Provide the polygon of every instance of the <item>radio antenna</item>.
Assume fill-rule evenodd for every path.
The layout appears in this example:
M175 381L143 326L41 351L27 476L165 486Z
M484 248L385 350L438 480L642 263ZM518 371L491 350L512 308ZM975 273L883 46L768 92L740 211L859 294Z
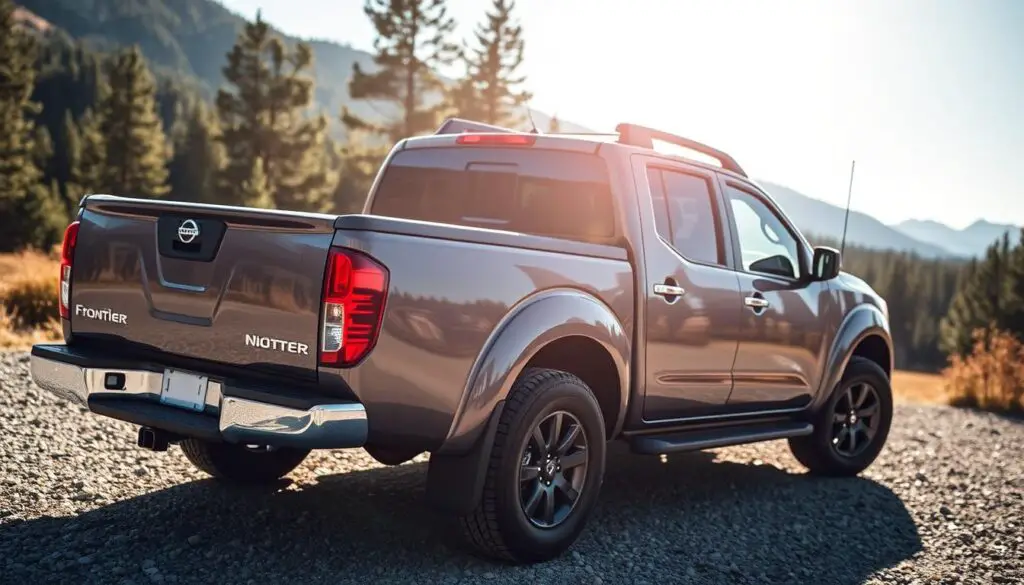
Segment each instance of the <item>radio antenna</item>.
M849 181L847 202L846 206L843 230L840 251L841 255L844 251L845 247L845 243L848 225L852 195L852 190L855 167L855 160L853 160L851 164L850 178Z
M534 120L533 114L528 102L527 102L526 106L526 110L531 127L531 133L535 134L539 134L539 131Z

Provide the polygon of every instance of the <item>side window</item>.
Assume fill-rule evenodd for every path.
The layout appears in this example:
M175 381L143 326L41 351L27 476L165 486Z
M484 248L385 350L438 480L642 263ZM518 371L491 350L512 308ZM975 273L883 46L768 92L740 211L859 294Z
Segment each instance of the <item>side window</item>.
M685 258L700 263L718 265L724 264L718 220L711 189L707 180L699 176L662 169L650 169L648 173L655 207L656 226L660 234Z
M778 216L761 198L742 190L727 186L726 193L734 217L742 260L742 266L745 271L775 275L794 279L799 277L800 270L798 241L781 221Z

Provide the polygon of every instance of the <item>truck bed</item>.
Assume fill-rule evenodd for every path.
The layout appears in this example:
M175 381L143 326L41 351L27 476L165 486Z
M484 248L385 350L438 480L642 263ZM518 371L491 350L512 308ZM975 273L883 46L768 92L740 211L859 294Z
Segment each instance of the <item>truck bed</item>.
M546 291L561 289L585 292L607 304L626 328L632 321L634 297L633 273L624 248L491 230L373 216L344 216L337 219L334 245L363 250L386 266L390 272L390 289L381 332L375 350L357 367L340 372L371 414L376 408L388 413L371 424L371 436L395 437L432 447L445 438L459 405L472 366L505 317L519 303Z

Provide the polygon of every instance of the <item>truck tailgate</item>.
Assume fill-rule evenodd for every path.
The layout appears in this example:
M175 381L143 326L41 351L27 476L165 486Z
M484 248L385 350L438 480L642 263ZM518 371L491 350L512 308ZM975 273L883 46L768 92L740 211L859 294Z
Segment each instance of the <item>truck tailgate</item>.
M320 303L326 259L334 231L333 216L90 195L82 211L73 262L69 309L73 337L102 337L173 354L241 366L250 366L313 379L316 375Z

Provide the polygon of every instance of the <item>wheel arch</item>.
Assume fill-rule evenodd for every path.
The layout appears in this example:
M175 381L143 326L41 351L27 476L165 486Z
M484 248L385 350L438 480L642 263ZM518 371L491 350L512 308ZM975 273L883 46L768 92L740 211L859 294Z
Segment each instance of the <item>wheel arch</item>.
M524 300L510 311L491 335L470 371L459 408L454 418L447 438L439 453L455 453L468 450L481 434L495 406L507 396L513 384L526 367L541 367L567 371L579 377L590 387L601 406L609 439L618 433L624 420L628 396L632 340L610 307L589 293L575 289L562 288L543 291Z
M815 408L826 402L832 389L838 384L850 360L855 356L871 360L880 366L891 380L894 364L894 352L888 322L881 310L873 305L863 304L850 311L842 322L832 343L824 369L821 383L816 396Z

